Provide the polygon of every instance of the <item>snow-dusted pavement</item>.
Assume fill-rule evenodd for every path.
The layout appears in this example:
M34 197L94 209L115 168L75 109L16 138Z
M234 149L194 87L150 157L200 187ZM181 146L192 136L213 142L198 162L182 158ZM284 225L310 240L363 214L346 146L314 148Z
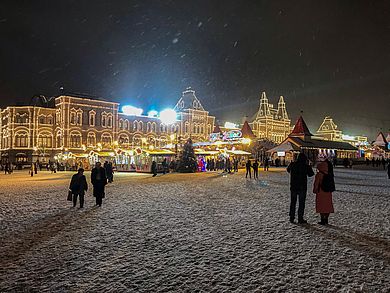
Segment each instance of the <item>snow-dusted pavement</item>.
M278 171L259 174L262 182L245 179L242 173L225 176L216 173L200 174L171 174L154 178L149 175L129 174L118 174L114 183L108 186L107 197L102 208L95 208L89 191L84 210L73 209L66 200L67 188L71 174L54 174L42 173L30 179L24 171L10 176L0 175L0 292L275 292L390 292L390 182L383 172L336 169L336 180L338 191L334 193L335 214L330 217L331 226L325 227L317 225L318 218L314 211L314 196L309 191L306 210L308 225L289 224L288 219L289 191L287 173Z

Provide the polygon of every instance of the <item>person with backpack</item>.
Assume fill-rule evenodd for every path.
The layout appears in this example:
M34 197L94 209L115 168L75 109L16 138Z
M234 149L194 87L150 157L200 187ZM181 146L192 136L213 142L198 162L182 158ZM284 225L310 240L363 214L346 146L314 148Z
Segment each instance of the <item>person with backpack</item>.
M316 212L320 214L320 222L317 224L323 225L327 225L330 213L334 213L334 209L332 199L332 194L335 190L335 186L333 168L332 164L325 157L321 156L317 165L317 169L318 171L316 175L313 187L313 191L316 195Z

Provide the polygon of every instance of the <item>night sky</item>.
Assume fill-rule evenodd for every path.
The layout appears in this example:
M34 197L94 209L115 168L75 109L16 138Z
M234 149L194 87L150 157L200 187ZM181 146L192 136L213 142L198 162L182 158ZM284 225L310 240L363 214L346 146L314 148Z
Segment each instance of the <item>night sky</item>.
M373 138L378 131L390 131L390 1L212 1L148 1L144 0L88 1L37 1L2 0L0 12L0 106L19 103L28 103L33 95L57 96L62 85L66 91L92 94L110 100L141 107L146 111L152 108L159 110L169 106L173 107L184 89L189 86L194 88L204 107L222 123L226 120L240 122L244 115L251 117L257 111L261 91L265 91L275 106L279 95L284 95L290 118L294 121L302 110L312 132L317 129L324 116L331 115L342 130L350 134L366 134Z

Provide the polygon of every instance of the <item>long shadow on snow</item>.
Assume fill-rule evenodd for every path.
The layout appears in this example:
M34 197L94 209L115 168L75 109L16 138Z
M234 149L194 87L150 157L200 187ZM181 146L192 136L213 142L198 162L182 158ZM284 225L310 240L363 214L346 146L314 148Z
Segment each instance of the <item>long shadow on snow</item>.
M25 230L19 233L12 234L0 240L0 273L3 266L10 262L16 262L18 259L38 245L53 237L62 231L71 223L74 221L79 221L87 216L97 209L93 207L86 210L82 213L77 212L74 210L68 209L60 212L52 216L46 217L39 223L34 222Z
M383 238L367 235L362 234L346 229L343 227L339 227L332 225L322 227L318 227L314 225L307 224L300 226L310 231L320 235L330 240L337 242L343 246L345 246L357 251L363 252L364 254L368 254L372 257L390 263L390 241Z

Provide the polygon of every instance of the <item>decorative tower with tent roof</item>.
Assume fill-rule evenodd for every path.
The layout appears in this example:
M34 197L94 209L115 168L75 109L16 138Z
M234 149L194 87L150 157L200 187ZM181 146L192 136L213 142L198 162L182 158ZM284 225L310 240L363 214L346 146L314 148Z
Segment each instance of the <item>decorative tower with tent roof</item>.
M215 121L215 117L210 115L205 109L196 95L194 90L190 87L183 91L174 109L178 114L178 119L180 122L180 131L179 135L186 140L191 137L194 142L205 141L209 139L209 137L213 130Z
M276 143L280 143L287 137L291 130L291 120L289 119L284 98L283 96L280 96L278 103L278 107L275 109L268 99L265 92L261 92L260 103L259 108L257 112L254 116L254 120L251 122L249 124L255 136L260 139L266 139Z

